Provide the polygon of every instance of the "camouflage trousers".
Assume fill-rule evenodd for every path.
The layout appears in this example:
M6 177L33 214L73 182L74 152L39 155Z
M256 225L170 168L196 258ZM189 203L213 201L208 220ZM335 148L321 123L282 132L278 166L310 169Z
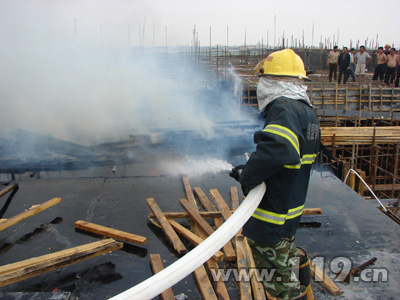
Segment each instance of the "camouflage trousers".
M294 243L294 236L291 238L282 238L276 245L266 245L248 238L247 239L252 251L256 266L259 271L266 270L269 274L268 279L263 278L263 284L265 288L271 296L284 300L293 299L301 295L300 287L300 283L297 276L292 270L290 266L298 263L299 253Z

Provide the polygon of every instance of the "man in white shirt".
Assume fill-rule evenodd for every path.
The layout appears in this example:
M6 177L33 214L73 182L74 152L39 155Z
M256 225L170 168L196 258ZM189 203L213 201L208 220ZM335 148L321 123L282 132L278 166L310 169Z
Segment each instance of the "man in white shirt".
M355 73L356 77L356 83L358 83L358 80L360 74L362 79L362 84L364 84L365 78L366 68L366 64L372 60L372 58L366 51L365 53L365 48L364 46L360 46L360 52L356 53L355 57L354 55L354 60L356 64L356 69Z

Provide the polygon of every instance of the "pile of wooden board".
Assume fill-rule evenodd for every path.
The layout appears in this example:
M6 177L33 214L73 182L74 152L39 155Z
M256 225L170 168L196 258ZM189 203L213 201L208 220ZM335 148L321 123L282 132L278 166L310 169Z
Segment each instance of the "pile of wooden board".
M224 221L228 219L239 205L238 191L236 187L230 187L230 209L217 189L211 189L210 194L214 204L200 187L191 188L188 177L182 176L186 199L178 200L185 212L163 212L154 198L148 198L147 203L152 212L149 217L152 223L161 228L178 254L185 254L187 250L180 238L181 236L196 246L214 232L214 228L210 224L214 225L216 229L222 225ZM230 299L228 291L222 279L214 280L210 270L224 269L223 262L234 262L239 270L255 269L255 263L247 239L239 232L226 245L204 264L193 272L203 298L215 300L220 299ZM240 299L275 299L266 293L262 284L253 273L250 282L242 281L237 282ZM339 289L322 271L312 264L312 275L335 296L341 293ZM158 254L152 254L150 258L153 272L157 273L163 269L161 258ZM173 219L181 219L193 221L191 228L185 227ZM316 214L322 214L321 209L305 209L303 213L307 215ZM163 299L174 299L171 288L161 294Z
M400 142L400 126L389 126L387 127L321 127L321 141L325 146L333 145L351 145L354 143L360 145L387 144L391 144Z

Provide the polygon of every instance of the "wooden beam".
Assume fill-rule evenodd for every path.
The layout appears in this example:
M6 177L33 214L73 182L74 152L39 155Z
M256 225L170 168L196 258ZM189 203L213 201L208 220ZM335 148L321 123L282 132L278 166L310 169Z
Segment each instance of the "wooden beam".
M168 219L175 219L190 218L190 215L186 212L163 212L164 216ZM210 218L221 217L222 215L221 211L213 211L209 212L199 211L198 213L204 218ZM307 208L303 210L303 215L315 215L322 214L322 212L321 208ZM153 213L149 213L149 218L155 218L155 216Z
M318 282L329 291L332 295L336 296L341 294L340 290L334 282L320 269L310 260L310 266L311 274L317 282Z
M2 197L7 194L7 193L11 191L15 188L18 187L18 184L14 183L12 183L10 184L2 190L0 192L0 197Z
M206 210L211 211L216 211L216 208L205 194L200 187L195 187L194 190L196 195L200 200L200 201L206 209ZM236 256L235 251L231 242L227 242L229 243L225 244L223 249L225 254L226 260L229 261L234 261L236 260ZM220 215L219 217L214 217L214 221L216 228L218 228L223 224L223 220Z
M239 203L238 191L236 186L231 186L230 189L230 191L231 207L233 211L237 209L238 208L240 204Z
M221 276L218 280L214 279L211 282L213 286L219 300L229 300L230 298L226 287L224 282ZM213 259L209 259L206 263L209 270L213 270L218 271L220 268L217 262Z
M232 214L232 213L225 201L222 197L217 189L210 189L210 192L213 198L222 214L225 220L227 220Z
M257 277L253 272L251 278L251 283L253 294L253 296L254 300L267 300L266 295L264 291L264 287L262 283L263 282L258 281ZM256 269L254 258L253 258L251 249L248 243L247 238L244 238L243 241L244 251L245 251L248 267L250 269Z
M303 215L321 215L322 213L322 212L321 208L305 208L303 211Z
M41 263L47 259L52 259L70 256L74 254L78 251L87 251L92 249L100 245L109 243L111 239L106 239L99 241L102 243L97 244L93 243L85 244L80 246L67 249L49 254L46 256L42 256L36 257L19 262L14 263L2 266L0 266L0 275L6 274L6 273L31 266Z
M2 286L26 279L34 276L43 273L56 269L84 260L122 248L123 244L112 239L106 239L100 241L49 254L18 262L6 265L0 267L0 286Z
M183 181L186 198L193 207L196 207L196 202L191 188L189 180L187 176L182 176L182 181Z
M243 238L241 237L236 236L235 239L236 250L237 258L237 267L239 274L242 269L244 269L247 273L248 271L248 264L246 256L245 249L243 243ZM244 280L240 280L239 283L239 287L240 299L243 300L251 300L253 299L252 295L250 282Z
M1 231L15 224L36 214L52 206L61 202L61 198L54 198L50 200L39 205L32 206L31 208L13 217L6 219L0 219L0 231Z
M163 270L164 269L163 264L161 258L159 254L150 254L150 261L153 272L155 274ZM175 297L173 292L171 288L168 288L168 289L161 293L160 295L163 300L175 300Z
M196 208L195 208L190 204L189 204L188 200L184 199L180 199L179 201L181 205L188 213L194 222L209 236L213 233L214 233L214 231L210 225L203 219L199 213Z
M194 191L196 196L200 201L204 207L207 211L217 211L216 207L214 205L210 200L205 194L200 187L194 187Z
M349 178L349 182L348 184L351 189L355 190L355 174L352 172L351 171Z
M147 240L147 238L142 236L130 233L115 229L92 223L87 222L80 220L79 220L75 222L75 228L90 232L119 240L131 242L139 244L146 244Z
M205 266L202 266L195 270L194 275L202 296L202 299L207 300L218 300L218 299L209 280L207 273L204 267Z
M171 219L168 219L168 221L175 230L184 237L188 240L194 245L196 246L200 244L205 240L203 239L186 228L177 222ZM224 253L220 251L219 251L214 254L213 258L218 261L222 261L224 257Z
M153 198L150 198L146 199L148 205L154 214L162 228L162 229L173 246L176 251L180 254L185 254L187 250L172 227L171 226L165 217L163 213Z

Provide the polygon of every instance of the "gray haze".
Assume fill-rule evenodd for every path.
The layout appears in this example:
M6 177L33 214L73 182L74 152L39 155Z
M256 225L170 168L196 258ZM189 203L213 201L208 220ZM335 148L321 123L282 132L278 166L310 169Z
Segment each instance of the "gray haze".
M210 76L197 66L180 63L167 64L164 56L143 54L133 53L133 47L144 46L147 53L155 46L191 45L194 24L202 46L208 46L210 42L209 30L212 26L211 44L240 45L244 43L245 27L247 44L255 44L263 40L271 45L285 32L286 37L294 36L300 38L305 30L305 43L310 45L312 24L315 23L314 45L318 44L320 36L333 38L340 28L339 44L346 43L350 38L354 40L379 37L381 43L399 43L395 31L399 24L396 10L376 11L374 1L338 1L327 8L325 2L303 1L270 2L250 1L203 1L200 6L198 2L184 1L52 1L48 0L28 1L16 1L2 0L0 4L0 109L1 134L22 129L88 145L127 138L129 134L154 134L153 128L166 127L185 129L196 128L204 136L213 134L212 128L216 120L247 118L239 115L234 101L225 95L220 95L211 105L197 91L205 86ZM392 4L396 7L397 1L388 1L386 5ZM274 16L276 16L276 37L274 30ZM226 33L229 25L229 41Z
M204 136L211 134L216 116L213 112L215 108L198 91L207 85L207 74L199 68L179 61L172 63L161 57L143 54L134 54L127 50L108 50L76 47L72 45L68 47L43 47L37 46L33 49L22 48L19 52L3 50L2 74L0 84L2 132L22 129L88 145L128 138L129 134L147 134L154 133L154 129L163 128L196 129ZM231 118L236 121L239 117L236 102L224 97L212 100L216 106L227 101L224 107L224 114L218 116L218 121Z

